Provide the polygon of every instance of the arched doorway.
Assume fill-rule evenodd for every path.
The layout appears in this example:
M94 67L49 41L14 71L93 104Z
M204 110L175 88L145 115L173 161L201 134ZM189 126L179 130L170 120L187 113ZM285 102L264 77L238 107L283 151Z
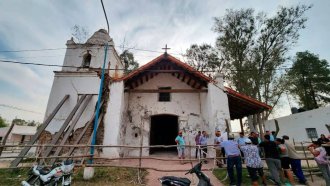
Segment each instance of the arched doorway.
M178 116L165 114L161 114L163 115L157 115L151 116L150 135L150 145L175 145L175 139L178 133L179 128L178 123ZM174 152L176 151L176 147L172 147L174 148L150 148L150 154L153 154L157 152Z

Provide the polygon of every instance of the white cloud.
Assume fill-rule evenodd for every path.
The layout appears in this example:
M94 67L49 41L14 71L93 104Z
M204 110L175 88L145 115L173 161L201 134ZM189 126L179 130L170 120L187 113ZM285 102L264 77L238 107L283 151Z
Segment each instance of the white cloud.
M169 53L175 54L184 52L191 44L198 43L214 44L216 35L211 29L213 25L213 17L224 15L226 9L252 8L271 14L275 13L279 5L288 6L295 5L299 3L310 4L308 0L300 1L296 0L290 1L283 0L279 1L232 0L184 1L138 1L126 0L120 1L108 0L104 2L110 24L110 34L113 38L118 49L125 36L128 44L137 48L160 51L167 44L171 49ZM64 0L50 1L31 0L27 1L12 0L10 1L0 1L0 50L40 49L45 48L61 48L65 47L66 40L70 38L71 27L75 24L88 27L92 35L97 30L106 26L102 8L99 1ZM53 78L53 70L59 68L27 66L8 64L0 64L0 80L9 83L22 93L25 99L9 92L0 94L0 103L7 103L18 107L29 108L44 113ZM314 1L314 7L306 14L309 18L306 30L301 32L301 37L296 48L292 52L309 49L318 54L323 58L330 60L330 54L327 49L330 38L327 33L330 28L330 20L328 14L329 1ZM33 62L49 64L62 64L65 50L12 53L0 53L0 59L7 58L27 62ZM137 60L143 64L157 57L160 53L149 52L132 50ZM9 111L0 107L0 115ZM29 115L23 111L21 115ZM180 54L175 56L181 58Z

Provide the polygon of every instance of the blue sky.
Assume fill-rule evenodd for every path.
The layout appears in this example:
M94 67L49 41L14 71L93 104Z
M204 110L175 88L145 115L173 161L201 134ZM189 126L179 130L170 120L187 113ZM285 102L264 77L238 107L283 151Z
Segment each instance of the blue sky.
M120 45L126 40L126 46L143 49L159 51L167 44L171 48L170 53L179 58L191 44L198 43L214 44L216 35L211 29L213 25L213 17L223 16L226 9L253 8L258 12L263 11L271 15L275 13L278 6L288 6L300 4L314 4L313 8L306 13L308 20L306 24L306 29L300 32L300 39L290 52L292 56L297 51L309 50L317 54L323 59L330 61L330 55L328 47L330 42L330 19L328 11L330 7L330 1L326 0L311 1L283 0L276 1L254 0L215 0L205 1L193 0L189 1L179 0L156 0L142 1L124 0L120 1L104 0L105 7L109 18L110 26L110 36L114 39L117 51L121 51ZM91 35L100 28L106 28L106 25L100 1L74 0L12 0L10 1L0 1L0 51L29 49L66 48L65 43L71 36L71 29L75 24L87 27ZM9 120L17 117L29 120L42 121L53 79L53 71L60 68L0 63L0 115ZM9 52L0 52L0 59L50 64L63 64L65 49L48 51L7 53ZM140 64L144 64L161 54L161 53L131 50ZM289 106L284 103L278 115L288 114ZM1 105L13 106L21 109L33 111L39 113L34 113L6 107Z

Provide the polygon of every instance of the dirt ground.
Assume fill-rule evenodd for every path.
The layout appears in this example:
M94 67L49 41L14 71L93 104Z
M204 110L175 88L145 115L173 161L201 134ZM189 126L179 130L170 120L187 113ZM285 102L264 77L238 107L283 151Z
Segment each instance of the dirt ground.
M180 162L176 161L165 161L159 160L147 159L142 161L142 167L148 167L165 171L158 171L150 169L147 169L148 173L145 184L149 186L160 185L160 183L158 179L164 176L169 176L184 177L190 179L191 183L191 186L196 186L198 183L198 179L196 175L190 175L192 174L185 175L185 173L193 167L198 161L189 162L185 162L185 164L181 164ZM204 173L210 178L212 184L216 186L221 186L223 185L212 173L213 168L215 168L212 161L207 164L203 164L202 168ZM117 165L134 166L138 166L139 163L138 160L121 160L116 162ZM163 154L159 153L158 154L150 157L167 158L177 160L176 154L166 153ZM168 172L168 170L179 170L174 172Z

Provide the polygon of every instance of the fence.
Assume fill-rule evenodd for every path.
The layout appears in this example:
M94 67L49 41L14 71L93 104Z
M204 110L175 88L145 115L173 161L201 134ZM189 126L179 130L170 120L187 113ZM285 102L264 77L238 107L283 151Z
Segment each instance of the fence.
M118 157L112 158L100 157L96 157L89 154L81 155L73 155L65 156L67 155L59 156L46 156L48 157L40 156L41 152L34 157L36 162L42 160L45 166L50 166L46 160L51 159L80 159L81 163L75 166L79 167L83 166L90 167L110 167L133 168L137 168L139 175L142 169L147 169L164 172L183 172L188 170L176 169L170 169L165 170L152 167L148 167L142 166L142 160L147 159L151 159L163 161L182 161L181 159L159 158L158 157L142 156L142 149L149 148L172 148L177 146L175 145L164 145L142 146L119 145L54 145L50 144L36 145L24 145L10 144L6 145L0 145L0 148L6 148L4 149L12 148L21 149L25 147L33 147L37 148L52 147L72 147L80 149L88 149L92 147L92 146L96 149L109 148L118 148L139 149L140 151L139 156L133 157ZM85 159L89 159L92 158L95 160L106 160L108 161L117 160L138 159L138 166L131 166L115 165L108 163L99 164L95 163L91 164L83 164ZM199 159L193 158L185 159L186 163L191 163L194 161L213 160L213 167L210 169L202 169L204 170L213 171L217 165L217 161L227 159L224 157L210 157L204 158L204 154L209 155L203 151L203 150L200 146L190 145L186 145L187 149L196 148L202 151L202 154L197 158ZM300 143L302 149L304 153L304 158L300 160L306 161L307 165L307 169L304 169L304 171L308 171L309 175L313 183L314 180L313 175L318 174L314 172L319 168L314 168L310 166L309 161L315 159L312 157L308 157L306 151L304 144ZM11 158L22 158L27 159L32 157L26 156L1 156L0 160ZM31 167L31 165L22 165L18 168L24 168ZM207 148L214 149L214 145L207 145ZM221 169L226 169L224 168L218 168ZM191 150L188 151L191 152ZM92 162L98 162L94 161Z

